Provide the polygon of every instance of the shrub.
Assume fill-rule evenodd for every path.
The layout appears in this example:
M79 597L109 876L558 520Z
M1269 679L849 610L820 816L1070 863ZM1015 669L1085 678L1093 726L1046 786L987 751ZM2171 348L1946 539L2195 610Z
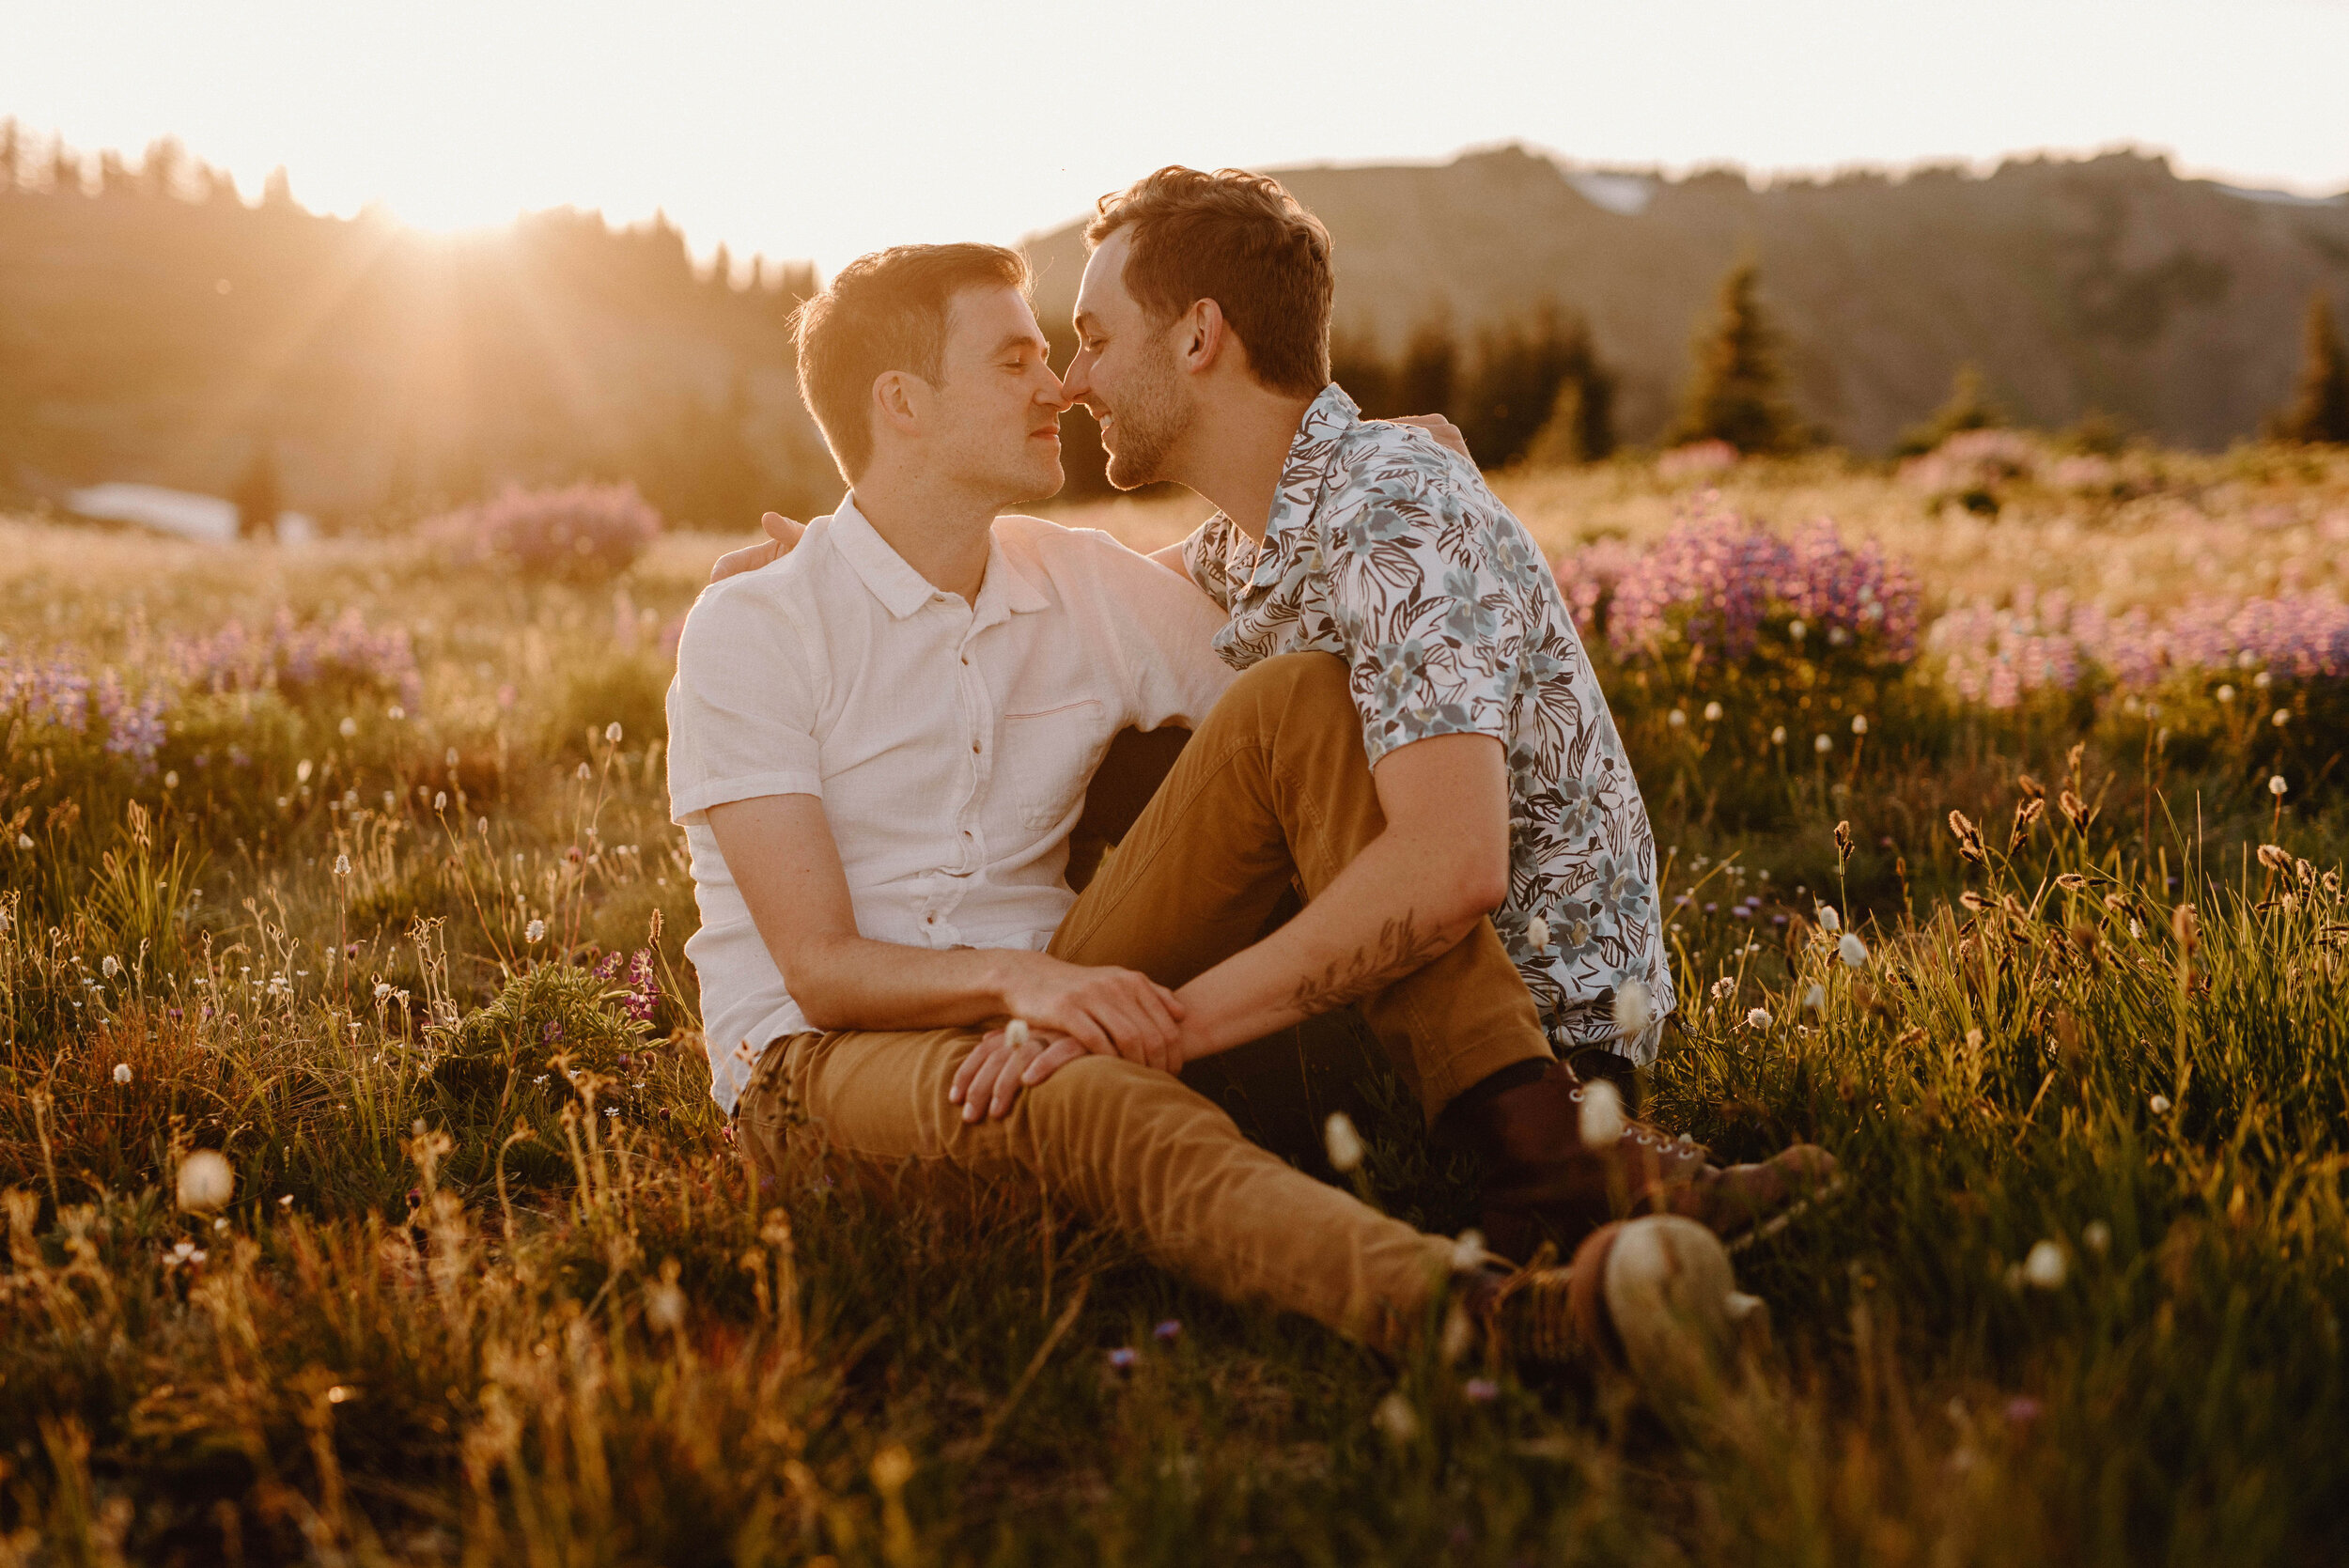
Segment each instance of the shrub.
M442 544L457 567L498 566L528 577L579 582L599 582L622 573L639 558L661 528L661 515L630 485L581 484L560 489L524 489L512 487L492 501L459 510L425 525L428 536Z

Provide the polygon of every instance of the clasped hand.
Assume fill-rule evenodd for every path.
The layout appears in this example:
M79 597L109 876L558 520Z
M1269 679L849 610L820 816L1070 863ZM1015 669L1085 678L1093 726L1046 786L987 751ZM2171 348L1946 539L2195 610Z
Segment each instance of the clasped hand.
M1061 1067L1087 1054L1114 1055L1169 1073L1179 1071L1185 1059L1182 1024L1186 1010L1172 991L1138 972L1114 967L1078 966L1042 955L1020 955L1014 981L1003 989L1008 1012L1024 1029L999 1028L987 1033L958 1067L949 1093L950 1101L961 1105L965 1122L1007 1115L1020 1090L1040 1084Z

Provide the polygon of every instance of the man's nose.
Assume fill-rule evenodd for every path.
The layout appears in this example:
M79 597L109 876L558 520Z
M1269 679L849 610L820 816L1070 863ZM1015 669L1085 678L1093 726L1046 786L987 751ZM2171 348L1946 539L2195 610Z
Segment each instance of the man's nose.
M1075 400L1068 393L1066 383L1063 379L1050 372L1048 367L1045 373L1046 386L1038 391L1038 400L1051 407L1055 412L1064 412L1074 405Z
M1090 363L1086 354L1081 350L1074 355L1060 379L1065 408L1083 401L1090 391L1089 377Z

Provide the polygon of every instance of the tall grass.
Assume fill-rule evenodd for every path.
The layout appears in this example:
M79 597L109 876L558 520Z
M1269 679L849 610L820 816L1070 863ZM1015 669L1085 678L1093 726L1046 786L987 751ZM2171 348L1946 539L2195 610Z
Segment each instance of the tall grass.
M0 1562L2311 1562L2349 1552L2349 1402L2338 1314L2349 1293L2349 954L2337 785L2318 774L2270 796L2258 756L2227 739L2174 752L2110 700L1989 713L1928 687L1831 694L1876 716L1865 746L1786 760L1741 717L1710 733L1688 691L1627 663L1608 677L1659 822L1684 1012L1652 1085L1651 1114L1737 1158L1812 1137L1844 1159L1845 1193L1737 1254L1742 1279L1773 1303L1777 1348L1720 1407L1669 1434L1609 1386L1535 1380L1428 1353L1388 1365L1308 1326L1200 1296L1034 1192L907 1205L813 1161L755 1195L709 1104L683 940L694 913L660 782L661 627L681 613L718 542L666 539L616 587L473 581L391 544L220 556L106 547L12 524L0 601L11 644L130 658L129 594L153 635L349 610L412 631L422 691L397 722L334 692L270 690L248 708L175 710L152 772L91 754L81 778L11 730L0 805L32 846L0 846ZM1354 1084L1377 1200L1430 1226L1463 1223L1475 1170L1427 1152L1397 1084ZM207 723L252 762L205 793L162 775ZM1741 502L1768 510L1841 483L1848 517L1890 500L1797 465ZM225 1206L180 1208L175 1174L201 1148L226 1154L236 1181Z

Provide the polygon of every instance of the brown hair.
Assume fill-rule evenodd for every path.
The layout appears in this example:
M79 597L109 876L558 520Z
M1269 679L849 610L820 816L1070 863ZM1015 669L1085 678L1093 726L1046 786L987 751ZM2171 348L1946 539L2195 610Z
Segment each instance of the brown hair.
M1231 168L1209 173L1172 164L1098 201L1098 214L1086 230L1087 243L1096 249L1120 227L1134 231L1123 282L1135 300L1160 320L1171 320L1203 298L1214 300L1245 349L1256 380L1271 390L1306 397L1317 394L1330 380L1329 334L1333 291L1331 243L1326 227L1271 178Z
M940 383L951 306L956 294L972 287L1009 287L1027 292L1032 277L1024 256L1005 247L977 243L898 246L862 256L847 265L827 287L800 305L792 319L801 398L819 426L845 478L852 485L872 458L874 442L868 402L875 379L889 371L910 372L935 386Z

